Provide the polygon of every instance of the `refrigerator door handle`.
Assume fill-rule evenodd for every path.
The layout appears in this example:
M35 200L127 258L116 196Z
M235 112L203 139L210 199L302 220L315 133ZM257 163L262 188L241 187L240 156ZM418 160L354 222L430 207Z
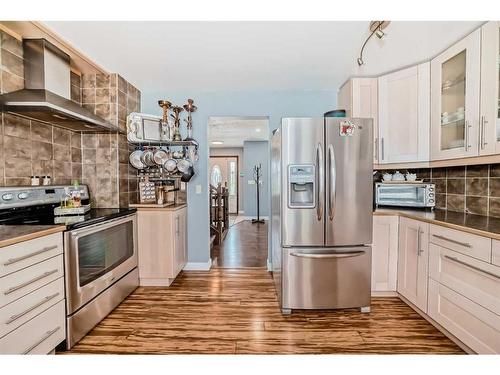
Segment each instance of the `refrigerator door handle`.
M320 143L318 143L316 153L316 167L318 171L316 181L317 207L317 221L321 221L323 216L324 196L324 171L323 152L322 147Z
M322 254L312 253L297 253L295 252L289 254L294 257L305 258L319 259L336 258L347 258L360 256L366 253L364 252L366 251L355 251L357 252L335 253L326 253Z
M333 220L334 215L335 211L336 189L336 168L335 155L333 145L329 145L328 150L328 155L329 177L329 216L329 220Z

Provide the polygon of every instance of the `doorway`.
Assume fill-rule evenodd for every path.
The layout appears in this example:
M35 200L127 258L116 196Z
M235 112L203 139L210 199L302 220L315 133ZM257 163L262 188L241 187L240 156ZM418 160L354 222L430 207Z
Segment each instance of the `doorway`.
M237 215L239 211L238 177L239 173L239 156L210 156L209 165L209 169L210 183L214 186L218 186L219 183L228 188L228 201L229 205L228 209L229 215Z
M269 118L260 116L250 117L210 117L208 125L209 154L208 175L210 196L211 254L213 266L225 268L256 267L266 267L268 254L268 221L270 204L269 193ZM254 171L255 166L262 166L259 187L259 213L261 219L265 219L263 223L251 223L257 216L257 186L255 182Z

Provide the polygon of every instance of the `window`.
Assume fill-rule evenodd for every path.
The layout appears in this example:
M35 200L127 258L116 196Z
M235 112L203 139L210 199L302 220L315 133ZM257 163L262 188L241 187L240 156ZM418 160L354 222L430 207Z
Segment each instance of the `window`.
M212 185L214 186L218 186L218 184L222 182L222 175L221 170L219 165L214 165L212 168L211 176L210 180Z
M237 178L236 174L237 170L235 161L230 161L229 164L229 182L228 180L229 188L229 195L233 195L231 196L237 195L236 188L237 190L237 183L236 178Z

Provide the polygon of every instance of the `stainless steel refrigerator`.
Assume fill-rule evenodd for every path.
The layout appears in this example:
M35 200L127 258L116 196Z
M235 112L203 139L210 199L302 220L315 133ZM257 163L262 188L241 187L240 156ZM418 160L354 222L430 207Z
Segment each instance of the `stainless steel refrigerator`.
M274 132L271 143L272 249L272 260L273 276L282 311L286 315L294 309L330 309L359 307L364 312L370 312L372 219L373 197L372 120L352 118L283 118L280 127Z

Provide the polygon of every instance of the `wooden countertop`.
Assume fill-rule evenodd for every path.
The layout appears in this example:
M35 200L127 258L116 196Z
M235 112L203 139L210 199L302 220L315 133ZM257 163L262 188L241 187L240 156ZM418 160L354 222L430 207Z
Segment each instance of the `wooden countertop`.
M0 248L15 244L21 242L52 234L64 231L66 227L62 225L0 225Z
M187 207L187 203L183 203L179 204L169 205L145 204L129 204L129 207L138 209L136 210L139 211L174 211Z
M500 240L500 218L490 217L437 209L433 211L413 209L395 208L378 208L372 213L375 215L395 215L418 220L470 233L498 240Z

